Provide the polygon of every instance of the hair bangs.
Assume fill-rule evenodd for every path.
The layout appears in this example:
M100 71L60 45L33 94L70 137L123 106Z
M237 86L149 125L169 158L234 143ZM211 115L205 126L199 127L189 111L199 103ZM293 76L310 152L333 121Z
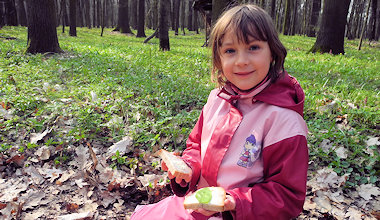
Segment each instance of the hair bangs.
M268 37L265 33L265 30L260 22L260 18L252 18L252 12L250 12L248 8L244 7L235 15L237 16L233 17L230 23L230 27L226 28L231 30L237 34L237 38L239 42L244 42L245 44L249 44L252 39L260 41L268 41Z

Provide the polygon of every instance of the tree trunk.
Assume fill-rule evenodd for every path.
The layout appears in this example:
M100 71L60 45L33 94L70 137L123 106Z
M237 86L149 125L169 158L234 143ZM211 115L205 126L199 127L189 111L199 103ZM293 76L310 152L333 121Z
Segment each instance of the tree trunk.
M99 28L101 24L101 1L99 0L97 0L97 6L96 8L97 12L96 12L98 24L97 22L97 28Z
M14 0L9 0L4 2L5 6L5 24L11 26L17 26L18 24L17 16L17 12Z
M58 53L63 52L60 47L58 41L56 26L57 26L55 10L55 3L50 0L27 0L28 12L28 39L27 48L26 52L34 54L37 53L47 53L45 52Z
M93 9L92 7L93 13L92 12L93 20L93 27L96 27L97 25L96 9L97 8L96 4L97 6L96 2L97 4L97 0L93 0Z
M138 11L138 28L136 37L146 37L145 32L145 0L139 0Z
M158 6L159 8L158 1L160 0L152 0L153 8L153 29L157 29L158 27Z
M169 25L168 27L170 13L168 9L168 8L170 1L168 0L160 0L159 7L159 34L158 32L159 38L159 44L160 50L164 51L168 51L170 50L169 35Z
M358 48L358 50L361 50L362 43L364 35L367 25L369 15L369 11L371 3L371 1L369 0L368 3L366 12L365 19L362 30L360 37Z
M101 36L103 36L105 25L106 27L106 8L107 2L105 1L103 1L102 7L101 22Z
M133 34L130 28L129 19L129 1L127 0L119 0L119 5L118 16L119 16L118 20L118 24L120 32L123 33Z
M344 40L345 28L348 10L350 4L350 0L325 0L324 2L323 11L320 29L319 29L316 41L314 45L310 51L324 53L328 52L334 54L344 54Z
M355 22L356 18L356 13L354 13L358 10L355 8L357 8L360 0L354 0L350 12L349 20L347 26L347 31L346 35L349 40L355 39L355 33L354 35L356 28Z
M186 1L181 1L181 11L180 15L181 23L181 29L183 33L184 36L185 34L185 25L186 15L185 17L186 13Z
M198 33L199 35L199 30L198 17L198 13L195 9L194 11L193 18L193 28L197 35Z
M276 5L276 0L272 0L271 3L271 13L270 13L273 20L275 21L276 17L275 13Z
M313 0L312 6L312 10L310 23L308 27L307 37L314 37L316 36L317 28L318 21L321 7L321 0Z
M173 18L174 20L174 29L175 35L178 35L179 22L179 18L180 4L180 0L174 0L173 10L174 14Z
M83 27L84 25L83 13L81 0L77 0L76 5L76 26L79 27Z
M92 27L91 23L90 12L91 7L90 6L90 0L84 0L85 8L85 17L86 23L88 28L91 28Z
M280 0L280 3L278 4L276 16L275 24L278 31L281 32L281 27L283 27L279 24L281 24L281 17L280 17L283 0Z
M131 26L133 29L137 29L137 13L138 9L137 5L138 0L131 0L130 9Z
M298 12L299 0L294 0L293 5L293 15L292 24L291 35L294 35L299 33L298 18Z
M27 20L26 13L25 9L24 0L17 0L18 14L17 12L18 16L18 20L20 25L23 26L27 26Z
M193 31L193 10L192 8L193 0L189 0L188 15L188 24L187 26L189 31Z
M77 36L76 29L76 9L77 3L76 5L76 0L69 0L69 4L70 22L70 26L69 35L72 36Z
M62 33L66 33L65 32L66 21L67 15L66 0L62 0L61 5L62 23Z
M372 28L370 34L369 39L372 40L377 40L376 35L376 23L379 22L377 19L378 18L377 13L377 6L378 8L377 0L372 0L372 4L371 2L372 7L371 14L372 14L370 22Z
M294 0L286 0L285 5L285 11L283 23L283 28L282 28L284 36L285 35L290 35L290 29L291 25L290 24L291 20L292 8L292 1Z

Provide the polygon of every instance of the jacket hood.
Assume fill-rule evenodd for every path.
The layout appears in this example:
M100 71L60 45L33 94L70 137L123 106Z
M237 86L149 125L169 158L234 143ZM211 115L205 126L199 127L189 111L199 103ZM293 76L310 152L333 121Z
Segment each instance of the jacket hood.
M228 101L247 98L251 98L255 101L260 101L269 104L293 110L303 116L304 103L305 95L303 90L297 80L286 72L283 76L277 79L276 83L271 83L270 80L265 81L259 85L259 86L248 93L244 93L238 92L238 95L233 95L237 92L233 85L227 84L220 92L218 96Z

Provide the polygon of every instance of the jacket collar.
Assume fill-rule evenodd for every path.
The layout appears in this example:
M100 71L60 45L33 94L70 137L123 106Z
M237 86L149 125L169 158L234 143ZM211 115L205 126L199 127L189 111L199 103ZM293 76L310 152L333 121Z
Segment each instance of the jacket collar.
M251 90L247 92L242 91L235 86L229 82L222 88L218 94L218 98L219 97L223 99L230 103L234 103L239 99L243 99L252 98L252 99L254 103L255 100L253 98L255 96L265 89L270 83L270 79L269 81L267 76L261 83Z

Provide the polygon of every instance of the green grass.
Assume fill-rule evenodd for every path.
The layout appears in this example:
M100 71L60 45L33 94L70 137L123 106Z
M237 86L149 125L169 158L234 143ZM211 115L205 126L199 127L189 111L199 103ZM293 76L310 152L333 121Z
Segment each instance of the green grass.
M55 55L25 55L27 28L17 27L5 27L0 31L0 35L17 37L16 41L0 38L0 103L14 116L8 120L0 113L0 151L6 154L9 148L16 147L23 150L33 151L36 146L30 147L30 134L52 129L51 133L44 139L38 142L37 146L48 145L75 146L84 141L100 141L106 146L110 146L126 135L132 136L135 148L151 149L155 146L184 149L187 136L193 127L210 91L214 86L210 81L209 71L210 67L209 49L202 47L204 36L188 32L187 36L170 34L171 51L161 52L158 48L158 39L153 39L147 44L141 43L144 39L113 33L108 28L102 38L99 29L78 28L78 37L71 37L57 29L61 48L67 53ZM346 186L350 187L358 184L369 183L379 184L379 157L377 146L368 147L365 142L370 137L379 137L379 69L380 43L364 44L361 51L356 51L358 41L347 41L345 47L346 55L315 54L307 53L316 39L300 36L280 36L289 51L285 65L288 72L299 80L306 93L305 116L309 129L309 142L311 166L312 171L322 166L331 166L339 175L350 174ZM334 148L324 152L319 146L325 138L331 141L336 148L343 146L348 150L346 158L339 158ZM322 112L320 107L333 102L337 103L330 110ZM340 122L348 126L341 128L336 125ZM153 31L147 30L147 35Z

